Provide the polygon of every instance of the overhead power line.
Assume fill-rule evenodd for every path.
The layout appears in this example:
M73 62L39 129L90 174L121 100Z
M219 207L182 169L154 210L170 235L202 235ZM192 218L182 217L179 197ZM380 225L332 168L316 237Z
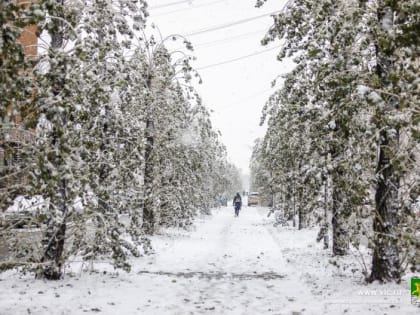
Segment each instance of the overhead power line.
M197 70L202 70L218 66L227 64L241 60L248 58L265 53L281 47L282 46L276 46L259 52L256 52L252 54L246 55L239 57L231 59L217 63L208 65L201 67L195 69Z
M212 27L202 29L189 33L183 35L187 37L195 36L201 34L218 30L226 28L245 23L258 19L272 15L280 12L282 11L275 11L270 13L253 17L240 20L233 22L227 23Z
M164 4L153 6L149 7L149 9L157 9L164 8L177 5L180 4L187 3L192 4L193 2L193 0L180 0L182 1L177 1Z
M262 32L267 31L266 27L265 29L260 29L256 31L240 34L235 36L227 37L217 40L193 44L194 49L195 48L202 47L210 47L215 46L226 43L231 42L234 40L237 40L250 38L254 35L260 34L262 38L263 36Z
M225 2L225 0L219 0L211 2L196 5L181 9L174 10L159 14L153 15L155 17L163 16L179 12L184 12L188 10L191 10L204 7L209 6L223 2Z
M194 42L193 46L194 50L199 50L196 48L201 48L218 46L223 45L227 43L233 43L240 40L245 39L251 38L255 35L260 34L262 38L267 31L266 27L265 29L260 29L256 31L249 32L240 34L235 36L226 37L216 40L212 41L200 42ZM175 49L175 50L179 50L184 48L184 46L180 46Z

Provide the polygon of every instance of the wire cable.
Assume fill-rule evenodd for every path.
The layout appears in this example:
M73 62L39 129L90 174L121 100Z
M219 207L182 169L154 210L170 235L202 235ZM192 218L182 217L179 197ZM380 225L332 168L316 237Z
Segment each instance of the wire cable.
M159 14L153 15L152 16L152 17L156 17L163 16L179 12L185 12L183 11L191 10L203 7L209 6L220 3L225 2L225 0L219 0L215 1L206 3L200 4L193 6L187 8L174 10Z
M229 44L233 44L237 41L239 41L245 39L251 38L255 35L260 34L262 39L263 35L268 31L265 27L264 29L260 29L256 31L244 33L239 35L222 38L218 40L202 42L194 43L192 44L194 51L209 47L222 46ZM175 49L179 50L184 48L184 46L180 46Z
M201 29L196 31L185 34L184 35L185 37L189 37L194 36L201 34L218 30L234 26L245 23L265 17L281 12L282 11L276 11L262 15L256 16L249 18L244 19L233 22L227 23L212 27L208 28Z
M149 7L149 9L154 10L152 9L157 9L164 8L177 5L180 4L187 3L192 4L193 2L193 0L184 0L180 1L177 1L164 4L153 6Z
M239 57L231 59L217 63L208 65L201 67L196 68L196 70L202 70L218 66L227 64L241 60L248 58L265 53L281 47L282 46L276 46L262 51L256 52L252 54L246 55Z
M233 40L238 40L250 38L254 35L261 34L262 38L264 34L261 32L267 32L266 28L255 31L241 34L234 36L228 37L213 41L210 41L194 44L193 45L194 48L204 47L208 47L217 46L225 43L230 42Z

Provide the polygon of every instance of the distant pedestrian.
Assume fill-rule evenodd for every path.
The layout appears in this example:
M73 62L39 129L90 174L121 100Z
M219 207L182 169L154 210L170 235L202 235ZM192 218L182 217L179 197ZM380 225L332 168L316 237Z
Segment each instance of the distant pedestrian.
M235 216L237 217L239 215L239 211L240 211L242 205L242 201L241 197L239 193L237 193L233 199L233 204L235 211Z

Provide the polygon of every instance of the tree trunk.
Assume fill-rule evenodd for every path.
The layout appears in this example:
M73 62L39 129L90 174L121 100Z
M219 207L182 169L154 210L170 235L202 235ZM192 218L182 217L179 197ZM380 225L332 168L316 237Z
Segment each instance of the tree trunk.
M298 230L300 230L304 228L305 227L304 220L304 216L303 211L301 206L299 206L298 215Z
M63 257L67 222L66 222L68 210L67 206L66 185L65 179L61 180L60 189L61 200L60 205L60 210L63 214L62 222L57 225L50 221L44 238L44 243L46 243L46 248L41 261L46 264L39 276L49 280L60 280L62 273L62 267L64 262Z
M398 225L399 221L398 216L398 194L399 182L391 163L390 165L389 140L386 131L381 131L380 135L381 141L379 158L377 167L378 181L375 197L376 213L373 224L374 235L374 250L372 260L372 268L370 281L378 280L382 282L392 280L399 282L401 278L399 252L398 239L395 229Z
M327 166L328 158L328 154L329 153L325 152L324 161L324 170L323 174L324 190L324 205L323 224L324 230L323 239L324 249L328 249L329 245L329 231L328 210L328 173Z
M299 185L297 189L298 207L298 230L300 230L306 227L305 222L305 213L303 207L303 199L304 191L303 186L304 184L300 177L299 178ZM299 162L299 172L301 168L301 162Z
M293 223L293 227L296 227L296 187L295 180L293 177L293 188L292 192L293 204L293 217L292 221Z
M298 215L299 224L298 222L298 229L300 230L307 227L306 217L306 213L307 209L304 208L305 200L305 188L307 184L307 182L302 180L299 181L299 186L297 190L298 198L299 202ZM299 170L301 168L300 164L299 166Z
M66 180L62 177L58 185L58 189L57 193L50 196L50 208L53 218L47 222L47 229L43 239L45 247L44 253L41 262L45 264L37 275L49 280L57 280L61 278L62 274L62 268L64 261L63 257L66 232L68 210L67 185ZM63 127L58 125L54 127L52 134L52 144L56 149L56 154L52 162L58 170L65 163L61 155L63 148L63 141L60 137L57 128ZM51 47L54 51L60 49L63 45L63 21L51 20L54 26L51 32ZM56 79L56 85L52 88L55 88L54 94L58 95L65 85L65 74L61 73ZM56 0L60 4L57 8L57 16L63 16L62 12L64 0ZM54 208L56 205L61 213L61 222L54 222L58 219ZM59 67L63 67L60 63L54 71L58 71ZM61 120L56 118L56 123Z
M298 212L298 229L300 230L306 227L306 215L305 210L303 207L304 202L303 201L304 190L301 182L300 186L301 185L298 190L299 205Z
M151 117L152 108L147 108L148 116L146 122L146 126L145 135L146 139L145 156L144 182L145 192L144 198L143 209L142 228L147 235L152 235L154 232L155 226L154 199L153 193L154 175L153 155L154 145L154 137L153 135L154 123ZM146 81L146 88L151 89L152 87L152 77L153 76L149 75ZM149 107L151 107L151 103Z
M385 95L383 98L386 104L385 108L377 108L379 117L377 129L380 130L379 149L379 157L376 172L378 181L375 196L375 201L376 211L373 224L374 236L374 250L372 260L372 269L369 281L377 280L383 282L393 280L400 283L401 277L401 264L399 256L400 251L398 241L398 236L396 230L399 224L399 204L398 200L399 186L399 177L394 168L391 161L394 159L399 145L399 132L397 126L390 126L386 118L399 108L399 104L398 99ZM393 21L397 8L397 3L390 3L389 6L379 6L377 13L378 24L382 30L382 34L379 34L375 48L377 65L376 66L376 73L380 81L380 89L392 88L393 84L390 78L393 69L394 51L386 44L394 40L388 37L389 30L383 26Z
M332 196L333 200L332 205L332 229L333 239L332 250L334 255L342 256L348 254L349 248L349 231L348 233L349 224L348 219L350 215L349 209L345 201L345 195L343 190L340 186L340 182L342 176L341 172L336 170L333 175L333 187Z
M143 210L143 220L142 227L146 234L151 235L154 233L155 218L154 213L153 204L153 183L154 179L153 172L153 151L154 139L151 133L151 129L154 123L148 119L146 128L147 132L146 140L145 157L145 173L144 180L145 190L145 194Z

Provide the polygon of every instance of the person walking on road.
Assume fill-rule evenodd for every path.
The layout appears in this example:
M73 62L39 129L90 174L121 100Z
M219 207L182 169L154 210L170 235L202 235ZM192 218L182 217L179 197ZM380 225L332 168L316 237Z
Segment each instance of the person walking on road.
M240 195L241 194L237 193L234 198L233 200L233 204L235 211L235 215L236 217L239 216L239 212L241 208L242 204L242 200Z

